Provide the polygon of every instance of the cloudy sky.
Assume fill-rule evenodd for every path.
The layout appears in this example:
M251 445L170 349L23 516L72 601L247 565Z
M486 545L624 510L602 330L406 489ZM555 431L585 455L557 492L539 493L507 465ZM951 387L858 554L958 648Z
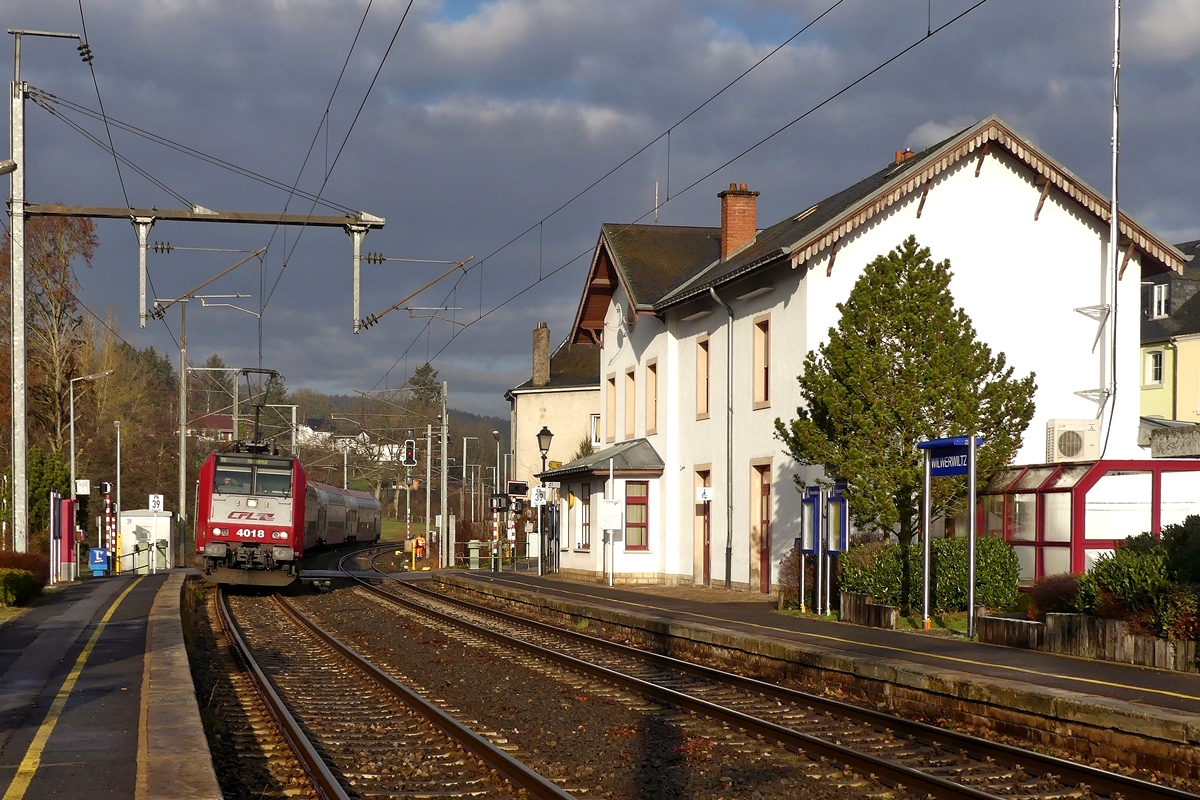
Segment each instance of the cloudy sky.
M529 376L531 330L547 320L555 344L566 334L601 223L633 221L652 211L658 183L661 224L719 225L716 191L735 180L759 190L759 225L771 224L881 168L899 147L922 147L989 114L1000 115L1088 182L1108 193L1112 7L1096 0L990 0L930 38L925 35L975 4L966 0L846 0L704 109L677 125L688 113L819 15L836 0L494 0L415 0L384 61L408 1L373 0L352 53L367 0L82 0L100 98L110 117L283 183L388 219L385 229L367 235L363 250L406 259L473 260L467 273L449 277L411 302L462 309L443 313L468 326L395 312L359 335L352 334L350 240L338 229L295 229L159 222L149 238L181 247L245 250L268 246L261 273L254 259L205 291L252 295L239 303L254 310L265 294L263 365L283 371L290 386L342 393L398 385L429 357L450 386L453 406L474 411L503 412L503 391ZM1143 0L1125 3L1122 84L1122 205L1172 242L1200 238L1200 3L1190 0ZM27 104L27 197L32 202L176 208L183 202L123 165L123 190L112 156L64 123L66 118L106 141L103 125L60 104L59 119L31 102ZM113 128L116 150L189 203L220 210L307 213L313 203ZM129 222L101 221L99 258L79 275L90 308L119 313L121 334L135 345L175 352L180 315L137 328L136 240ZM26 38L21 76L34 86L79 106L99 108L92 76L68 41ZM193 364L218 351L231 366L257 363L257 322L251 314L192 305L187 328ZM148 256L154 292L173 298L244 257L240 252L179 251ZM443 264L391 262L363 266L363 315L382 310L447 269ZM4 27L81 32L79 0L0 0ZM917 41L922 44L768 142L688 190L697 180ZM578 200L552 212L671 127L670 153L664 137ZM379 78L350 130L376 71Z

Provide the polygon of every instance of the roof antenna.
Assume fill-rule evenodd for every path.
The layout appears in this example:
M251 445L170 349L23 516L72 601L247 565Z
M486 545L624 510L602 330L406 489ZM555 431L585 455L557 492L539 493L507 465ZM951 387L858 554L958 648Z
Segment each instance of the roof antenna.
M655 186L654 215L654 221L656 225L658 222L659 192L659 183L656 179Z

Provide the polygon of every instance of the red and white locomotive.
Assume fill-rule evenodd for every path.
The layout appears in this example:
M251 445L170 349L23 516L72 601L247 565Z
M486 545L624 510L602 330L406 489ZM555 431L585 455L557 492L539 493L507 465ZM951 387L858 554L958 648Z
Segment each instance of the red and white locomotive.
M342 489L308 480L298 458L266 452L212 452L200 470L195 554L203 558L203 575L212 583L275 586L288 585L300 575L300 559L319 547L378 540L381 532L381 507L379 501L368 493Z

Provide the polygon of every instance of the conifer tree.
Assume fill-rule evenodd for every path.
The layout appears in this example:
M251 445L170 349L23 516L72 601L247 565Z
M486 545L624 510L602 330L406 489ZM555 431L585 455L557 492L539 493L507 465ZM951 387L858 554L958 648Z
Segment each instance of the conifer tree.
M829 333L829 341L808 354L799 382L803 404L792 421L775 420L777 436L799 463L823 466L829 477L846 482L850 508L857 526L895 533L905 555L902 597L908 598L912 574L907 549L919 527L923 458L917 448L919 439L981 433L987 441L977 454L977 478L981 487L996 470L1011 462L1034 412L1035 374L1016 379L1004 356L978 340L969 316L955 305L949 287L952 275L949 260L934 264L929 251L910 236L899 247L869 263L845 302L838 305L840 321ZM934 516L949 511L965 490L965 479L938 479L933 485Z

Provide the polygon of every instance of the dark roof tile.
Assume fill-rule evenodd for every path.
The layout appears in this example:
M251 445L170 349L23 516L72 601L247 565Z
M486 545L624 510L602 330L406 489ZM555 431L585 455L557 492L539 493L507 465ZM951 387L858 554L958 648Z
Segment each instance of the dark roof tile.
M548 385L538 389L593 388L600 389L600 346L595 344L571 343L569 339L560 344L550 358L550 381ZM509 391L522 391L534 389L531 378Z
M673 226L604 224L602 230L622 279L638 308L650 308L662 297L701 269L720 259L720 228Z

